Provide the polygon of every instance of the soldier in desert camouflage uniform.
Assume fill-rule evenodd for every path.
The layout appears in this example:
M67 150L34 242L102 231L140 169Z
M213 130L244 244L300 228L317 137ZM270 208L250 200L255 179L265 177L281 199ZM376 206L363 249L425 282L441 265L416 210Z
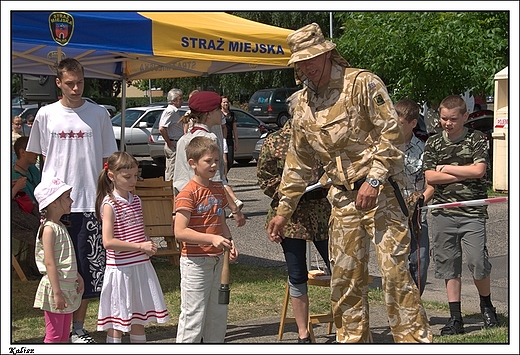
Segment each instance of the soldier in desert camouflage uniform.
M332 42L325 40L317 24L310 24L290 34L287 39L293 53L288 64L295 63L296 84L303 82L307 85L299 96L294 113L291 140L279 192L281 196L277 214L268 225L268 237L274 241L279 241L283 235L283 227L292 214L311 177L312 167L316 158L323 162L325 171L333 184L328 196L332 206L329 234L329 256L332 270L331 297L338 342L370 342L368 298L368 268L370 240L374 241L377 258L381 272L389 322L395 342L432 342L432 333L417 288L408 270L408 259L410 244L406 216L400 208L394 189L387 180L391 177L403 187L403 158L404 140L394 108L382 81L372 72L350 68L348 62L340 56Z
M443 209L434 209L432 213L434 222L433 245L435 265L435 278L445 279L447 296L450 310L450 320L441 330L441 335L464 334L464 326L461 313L461 291L462 251L464 251L468 266L479 294L481 311L486 329L499 325L495 309L491 301L490 281L491 265L488 259L485 222L488 217L486 205ZM435 186L433 200L434 204L487 198L487 181L485 177L488 160L488 151L486 139L482 132L463 127L469 115L464 100L458 95L450 95L440 103L440 121L443 131L431 137L426 141L423 162L423 169L428 183Z
M306 241L312 241L330 271L330 265L328 255L328 235L327 231L331 208L330 204L326 197L329 189L320 187L306 193L302 197L290 219L285 227L285 237L281 243L287 265L289 280L289 287L295 320L298 328L298 343L310 343L310 335L307 328L308 324L309 306L307 291L308 272L306 262ZM267 215L266 226L276 214L279 198L277 191L281 180L286 156L291 136L291 120L288 120L284 126L276 132L269 135L264 141L257 163L257 175L260 186L264 193L273 199ZM324 172L322 164L316 160L312 168L309 185L315 184L322 177ZM290 104L299 93L295 93L288 100Z

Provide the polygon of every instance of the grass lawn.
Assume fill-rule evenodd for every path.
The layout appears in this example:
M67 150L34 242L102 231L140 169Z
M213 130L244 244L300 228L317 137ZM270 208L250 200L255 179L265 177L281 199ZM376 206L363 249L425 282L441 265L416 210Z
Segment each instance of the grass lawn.
M252 319L268 317L279 317L286 284L286 271L279 268L259 268L236 264L231 264L230 306L229 310L228 323ZM25 344L42 343L45 331L44 319L42 310L32 308L35 293L39 281L22 282L14 275L12 281L11 305L12 343L21 343ZM171 328L177 325L178 318L180 311L180 281L179 268L170 264L166 258L153 258L152 260L161 284L171 319L166 325L150 325L147 329L147 335L156 331L164 331L165 326ZM476 331L468 334L451 337L434 336L434 343L508 343L508 327L501 327L496 329ZM322 287L309 287L309 297L313 300L310 305L310 313L325 313L330 310L329 293L328 288ZM97 311L99 304L98 299L93 299L89 305L85 326L98 342L104 342L105 332L94 332L97 324ZM369 292L370 304L383 303L382 290L374 289ZM447 305L425 302L426 309L444 310L448 314ZM501 317L503 323L508 325L508 319Z

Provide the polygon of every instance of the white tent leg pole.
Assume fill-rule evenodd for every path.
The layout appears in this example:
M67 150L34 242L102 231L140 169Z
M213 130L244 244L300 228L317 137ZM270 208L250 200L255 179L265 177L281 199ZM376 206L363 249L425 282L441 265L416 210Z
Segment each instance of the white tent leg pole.
M123 72L122 87L122 92L121 113L121 131L120 138L121 136L119 150L124 152L124 145L125 139L124 135L125 133L126 119L125 115L126 107L126 89L127 83L125 71L126 62L124 61L123 60L122 67Z

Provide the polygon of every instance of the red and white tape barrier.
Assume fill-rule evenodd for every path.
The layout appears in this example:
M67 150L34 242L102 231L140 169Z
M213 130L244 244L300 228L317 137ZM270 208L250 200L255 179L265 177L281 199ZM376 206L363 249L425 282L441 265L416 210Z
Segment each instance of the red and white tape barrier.
M461 207L476 206L487 205L495 203L502 203L508 201L508 197L495 197L497 198L492 198L472 200L466 201L448 203L440 204L426 205L420 208L423 209L449 208Z

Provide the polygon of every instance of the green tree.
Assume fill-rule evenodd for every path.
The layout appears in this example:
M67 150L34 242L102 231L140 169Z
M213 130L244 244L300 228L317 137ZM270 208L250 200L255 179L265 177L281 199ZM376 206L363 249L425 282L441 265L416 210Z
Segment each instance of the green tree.
M384 80L394 101L406 97L419 102L438 103L447 95L471 90L473 94L492 94L494 90L494 75L508 65L509 51L508 37L509 19L508 12L350 12L337 14L342 23L343 33L338 41L338 49L353 67L370 69Z

